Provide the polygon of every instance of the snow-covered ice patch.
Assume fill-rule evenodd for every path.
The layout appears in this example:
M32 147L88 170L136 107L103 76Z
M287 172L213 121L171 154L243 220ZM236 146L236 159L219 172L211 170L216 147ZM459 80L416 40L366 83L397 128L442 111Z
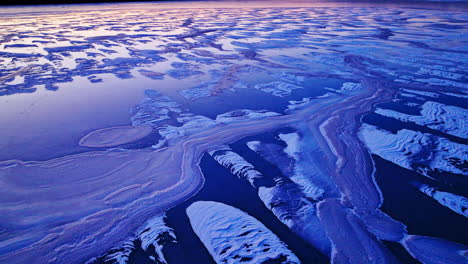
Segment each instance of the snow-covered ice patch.
M300 137L298 133L296 133L280 134L282 133L278 134L278 138L285 142L287 146L284 150L287 154L297 160L298 158L298 154L300 151Z
M258 220L236 208L221 203L210 201L199 201L190 205L186 211L193 229L214 259L216 263L225 263L229 264L240 263L249 263L253 264L269 262L289 264L300 263L299 259L294 255L281 240L260 222Z
M106 263L128 264L130 254L134 251L136 246L135 241L139 240L141 243L141 249L146 252L147 252L150 247L154 248L154 252L150 256L156 263L163 264L167 264L163 251L164 246L170 243L176 243L176 237L173 229L167 226L165 221L166 217L165 213L161 213L150 219L141 227L138 230L134 236L123 242L121 246L113 249L107 254L103 258Z
M275 112L271 112L266 110L254 110L240 109L242 110L237 110L218 115L216 118L216 122L221 123L229 123L237 121L248 120L256 120L263 119L269 117L275 116L279 116L280 114Z
M231 150L228 146L225 146L220 149L214 150L208 153L220 164L229 169L231 173L242 179L249 181L254 188L258 187L256 183L257 180L263 178L263 175L254 168L254 166L247 161L241 156Z
M409 115L388 109L376 108L375 113L407 122L411 122L450 134L456 136L463 138L468 138L468 125L466 121L468 118L468 110L454 106L450 106L431 101L427 101L422 105L422 109L419 116Z
M255 88L275 96L279 97L283 97L290 96L294 90L298 89L302 89L303 87L298 85L286 82L280 81L276 81L268 83L255 85Z
M379 129L375 126L364 124L359 133L361 138L371 152L404 168L415 170L426 176L430 176L435 171L443 171L458 174L467 174L467 168L462 165L468 160L468 146L452 142L444 138L425 133L418 132L406 129L401 130L394 134L388 131Z

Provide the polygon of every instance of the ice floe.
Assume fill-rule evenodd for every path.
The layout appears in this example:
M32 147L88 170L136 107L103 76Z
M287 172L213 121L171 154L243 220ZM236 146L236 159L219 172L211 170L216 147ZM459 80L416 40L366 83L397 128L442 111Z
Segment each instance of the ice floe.
M419 116L405 114L392 110L388 109L376 108L375 113L407 122L411 122L450 134L462 138L468 138L468 125L466 121L468 118L468 110L458 107L445 105L437 102L427 101L422 105L422 109Z
M171 142L175 142L182 137L190 135L203 130L217 125L249 120L257 120L280 115L279 113L272 112L264 110L252 110L242 109L228 112L217 116L216 119L211 119L205 116L193 114L189 112L178 103L169 97L162 94L154 90L145 90L147 98L143 99L141 103L131 109L130 113L132 114L131 121L134 126L138 126L145 125L154 128L159 134L162 137L158 143L154 145L154 148L159 148Z
M388 131L383 130L371 125L365 124L361 127L360 136L371 152L402 167L409 169L416 170L424 175L429 176L436 171L443 171L458 174L467 174L467 171L463 164L468 158L468 147L464 145L452 142L444 138L425 133L418 132L406 129L403 129L394 134Z
M167 263L162 250L166 244L176 242L176 237L173 229L167 226L165 221L166 215L163 213L152 218L142 227L138 233L138 237L137 238L141 240L141 246L144 251L148 250L151 245L154 247L155 255L160 263L165 264Z
M287 247L281 240L260 222L251 216L236 208L221 203L210 201L198 201L189 206L186 211L193 229L208 250L216 263L250 263L254 264L261 263L282 263L286 264L300 263L299 259Z
M247 180L255 188L259 188L258 180L263 178L263 175L255 169L253 165L246 161L243 157L236 153L231 150L227 145L219 149L208 152L218 163L229 169L231 173L237 176L242 179Z
M468 98L468 94L466 92L460 91L460 93L445 92L444 94L450 96L451 96L462 98L466 98L464 99Z

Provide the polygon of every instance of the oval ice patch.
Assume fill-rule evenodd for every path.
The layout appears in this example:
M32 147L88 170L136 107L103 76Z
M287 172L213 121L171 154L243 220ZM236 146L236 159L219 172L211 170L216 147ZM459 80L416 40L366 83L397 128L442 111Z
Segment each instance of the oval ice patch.
M152 132L152 128L148 126L118 126L120 127L115 127L100 129L92 132L83 137L79 142L79 146L92 147L110 147L124 144L128 143L144 138Z

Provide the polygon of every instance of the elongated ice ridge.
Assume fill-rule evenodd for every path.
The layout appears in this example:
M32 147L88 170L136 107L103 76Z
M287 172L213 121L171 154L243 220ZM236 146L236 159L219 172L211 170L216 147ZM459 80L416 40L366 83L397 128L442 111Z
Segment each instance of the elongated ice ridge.
M132 241L125 241L120 248L112 250L111 253L107 254L104 259L105 261L106 262L120 264L127 264L131 253L135 248L134 242ZM93 264L93 261L88 262Z
M307 197L317 200L321 199L325 191L323 188L318 187L315 183L311 181L310 177L307 177L304 169L300 165L300 153L302 153L301 148L302 144L300 135L296 131L295 133L281 134L278 135L278 138L285 142L287 145L283 150L288 156L294 159L294 165L293 174L289 176L291 180L299 185L303 190Z
M299 259L295 255L281 240L259 221L253 217L238 209L221 203L210 201L199 201L190 205L186 211L192 227L194 231L208 250L216 263L226 263L230 264L239 263L249 263L253 264L270 262L287 264L300 263Z
M428 75L440 77L448 79L458 80L462 78L463 78L464 75L452 72L439 70L435 69L428 68L424 67L421 67L416 74L424 75Z
M218 150L212 151L209 153L217 162L228 169L239 178L249 181L252 186L258 190L258 194L260 199L265 205L281 222L287 226L294 232L308 241L313 245L325 253L329 253L330 246L328 239L323 231L316 215L315 203L309 200L307 196L299 186L287 178L282 178L278 177L273 179L265 176L254 168L255 167L238 154L232 151L227 145Z
M258 188L257 181L263 177L263 175L255 169L253 165L248 162L242 157L238 154L232 151L228 146L225 146L221 149L208 152L218 163L230 170L231 173L242 179L249 181L253 188Z
M439 94L431 92L425 91L416 90L406 89L401 89L402 91L413 94L414 95L419 95L428 97L437 98L439 97Z
M300 188L295 184L289 181L285 181L280 178L275 178L276 185L272 187L259 187L258 194L261 200L266 206L280 221L291 229L295 233L303 238L326 255L330 254L331 246L330 242L317 215L315 203L306 198Z
M415 170L426 176L430 176L435 170L443 171L458 174L467 174L467 170L462 164L468 160L468 147L464 145L452 142L444 138L424 133L403 129L394 134L371 125L363 124L359 133L361 138L365 143L370 151L375 154L404 168Z
M284 176L288 177L292 181L300 188L305 196L316 201L321 199L325 191L309 177L311 175L305 175L304 169L298 166L299 154L298 149L300 148L299 137L298 133L291 133L289 134L280 134L280 138L287 141L288 146L284 150L281 146L274 144L267 144L257 141L251 141L246 144L252 150L256 152L266 160L274 164L280 169Z
M442 205L463 216L468 217L468 199L462 196L438 190L438 189L425 184L420 183L416 182L411 183L423 193L434 199Z
M250 120L257 120L262 119L273 116L277 116L281 115L279 113L263 110L254 110L240 109L242 110L237 110L218 115L216 118L216 122L219 123L229 123L237 121Z
M449 96L457 97L461 98L468 99L468 94L466 92L462 91L460 91L460 93L445 92L442 94Z
M376 108L375 113L407 122L411 122L450 134L462 138L468 138L468 126L466 120L468 120L468 110L454 106L449 106L439 103L431 101L423 103L420 116L409 115L388 109Z
M155 255L158 261L163 264L167 264L164 255L162 251L165 244L176 241L176 237L173 229L167 226L165 220L166 216L164 212L150 219L139 231L138 239L142 240L141 241L141 248L146 251L151 245L153 246L155 251Z

